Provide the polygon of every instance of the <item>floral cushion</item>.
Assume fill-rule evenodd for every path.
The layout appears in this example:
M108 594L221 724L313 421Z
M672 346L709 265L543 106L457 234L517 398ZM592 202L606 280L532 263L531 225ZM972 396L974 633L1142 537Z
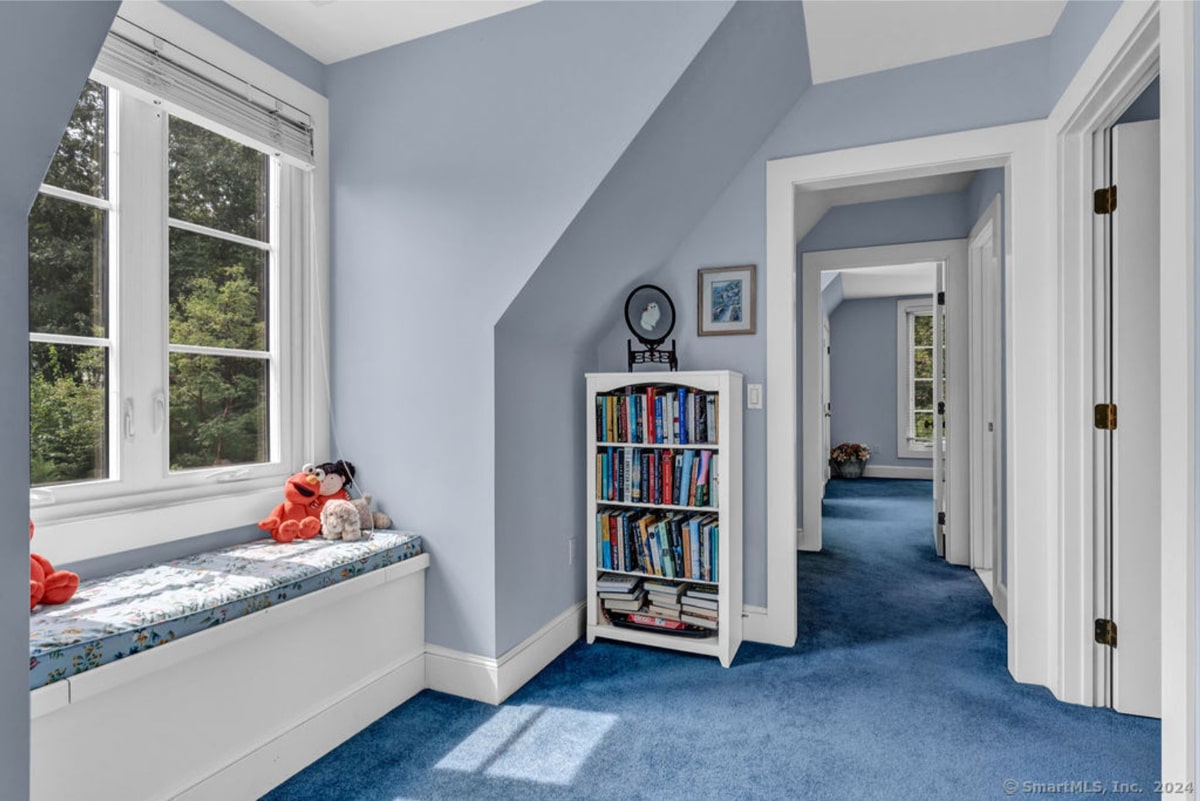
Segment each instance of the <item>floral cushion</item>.
M352 542L311 539L283 544L268 538L83 582L74 597L64 605L39 607L30 617L30 688L37 688L244 615L421 554L421 537L408 532L376 530L370 539Z

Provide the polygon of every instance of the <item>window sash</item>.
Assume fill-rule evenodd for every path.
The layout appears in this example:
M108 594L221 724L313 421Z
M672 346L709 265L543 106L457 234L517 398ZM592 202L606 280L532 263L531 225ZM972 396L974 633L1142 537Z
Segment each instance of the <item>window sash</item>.
M193 497L198 489L232 482L275 486L302 448L302 434L291 431L297 404L283 402L288 396L303 396L300 347L285 355L282 350L297 322L281 312L297 302L299 263L302 252L296 227L303 224L308 175L273 158L270 180L270 242L243 242L268 253L268 338L266 351L171 344L167 335L168 318L166 257L168 229L178 227L241 242L243 237L169 219L166 186L167 118L159 109L110 86L109 117L110 199L88 203L117 212L109 215L110 330L107 338L31 332L30 341L109 348L109 473L106 478L32 487L31 506L39 511L39 520L93 514L129 505L131 497L156 498L156 504ZM268 364L268 457L264 462L170 471L168 354L179 352L257 359ZM138 159L117 159L121 153L138 153ZM282 269L284 258L293 263L297 269Z

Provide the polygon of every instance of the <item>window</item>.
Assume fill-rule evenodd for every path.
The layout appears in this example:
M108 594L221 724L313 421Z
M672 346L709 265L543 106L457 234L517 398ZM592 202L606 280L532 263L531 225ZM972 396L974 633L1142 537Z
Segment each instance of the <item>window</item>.
M931 458L934 439L935 415L935 369L934 306L930 298L898 300L897 309L898 456L905 458ZM942 366L942 397L945 397L944 351L936 361Z
M328 443L319 420L325 415L323 365L307 362L313 343L323 345L323 322L304 313L322 293L324 279L311 253L317 240L314 176L294 142L277 147L267 126L240 125L240 118L271 117L236 97L230 104L220 85L174 61L148 57L135 41L110 33L96 70L81 95L29 217L31 504L36 522L64 529L90 517L170 508L176 521L183 505L241 500L235 513L190 515L169 534L149 538L161 541L252 523L269 510L283 478ZM75 559L150 543L117 534L107 544L65 549ZM171 82L141 78L138 69L170 72Z

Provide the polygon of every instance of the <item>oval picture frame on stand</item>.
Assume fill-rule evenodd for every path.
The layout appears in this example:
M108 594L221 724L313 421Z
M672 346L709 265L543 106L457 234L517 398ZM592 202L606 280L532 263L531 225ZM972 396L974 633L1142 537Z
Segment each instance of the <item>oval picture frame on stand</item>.
M624 308L625 324L645 349L637 350L633 348L631 339L627 341L627 368L632 373L635 364L666 363L671 371L677 371L678 365L674 339L669 349L661 347L675 327L676 313L674 303L666 291L656 285L643 284L634 288L627 297Z

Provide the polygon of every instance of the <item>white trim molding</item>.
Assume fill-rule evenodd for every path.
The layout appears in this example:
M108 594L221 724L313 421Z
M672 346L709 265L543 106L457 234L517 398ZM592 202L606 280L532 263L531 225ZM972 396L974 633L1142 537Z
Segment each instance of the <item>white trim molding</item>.
M933 467L908 466L876 465L867 464L864 468L863 476L867 478L879 478L913 480L933 480Z
M431 689L495 705L501 703L536 675L583 635L585 626L586 603L581 601L565 610L524 641L497 658L483 657L430 644L426 646L426 686Z

